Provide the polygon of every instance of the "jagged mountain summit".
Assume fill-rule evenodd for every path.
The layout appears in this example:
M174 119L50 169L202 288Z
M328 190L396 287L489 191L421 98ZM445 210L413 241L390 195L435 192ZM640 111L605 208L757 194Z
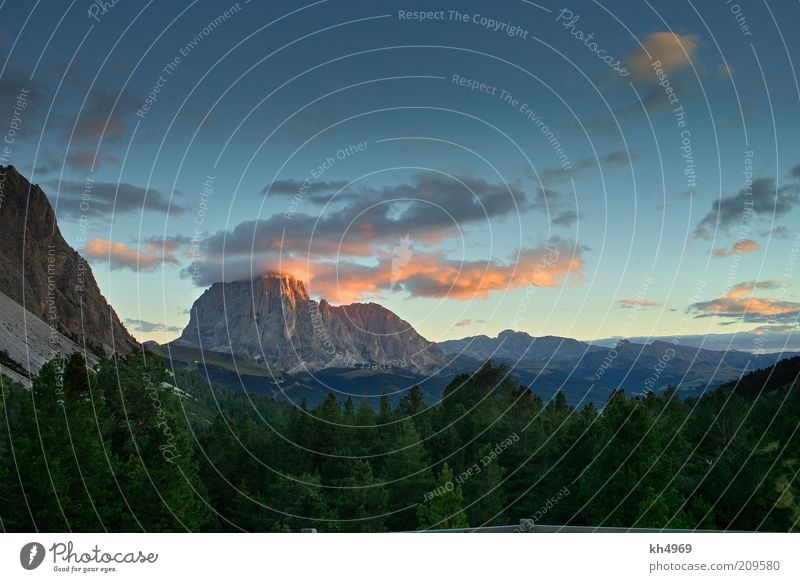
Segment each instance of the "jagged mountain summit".
M444 357L438 347L418 334L411 325L386 308L374 303L357 303L335 307L323 299L319 301L310 299L303 282L290 275L270 273L251 280L214 284L199 297L192 307L189 323L175 344L231 354L265 364L277 370L292 372L327 368L368 367L385 370L404 369L422 373L432 372L443 364Z
M13 315L24 321L24 310L78 346L100 355L115 353L127 354L137 349L138 343L128 332L102 294L86 261L64 239L58 226L55 213L46 195L38 185L32 184L13 167L0 165L0 290L13 304L5 306L7 312L15 303L21 311ZM71 343L58 339L56 352L66 350ZM30 341L42 342L41 333L30 335ZM9 321L0 321L0 325L10 325ZM38 352L41 346L35 346L34 352Z

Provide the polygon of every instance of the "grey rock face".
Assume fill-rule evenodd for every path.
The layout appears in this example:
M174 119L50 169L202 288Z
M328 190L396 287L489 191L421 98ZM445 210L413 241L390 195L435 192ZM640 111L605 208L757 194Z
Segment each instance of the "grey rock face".
M377 369L403 368L425 373L431 372L443 363L444 357L436 346L418 334L412 326L384 307L373 303L360 303L334 307L324 300L318 302L310 299L303 283L289 275L268 274L252 280L214 284L201 295L192 308L189 323L175 344L229 353L267 364L281 371L316 370L327 367L373 367Z
M90 267L78 253L67 244L58 227L54 210L43 191L37 185L33 185L12 166L0 167L0 287L0 291L80 346L97 353L130 353L138 347L98 288Z

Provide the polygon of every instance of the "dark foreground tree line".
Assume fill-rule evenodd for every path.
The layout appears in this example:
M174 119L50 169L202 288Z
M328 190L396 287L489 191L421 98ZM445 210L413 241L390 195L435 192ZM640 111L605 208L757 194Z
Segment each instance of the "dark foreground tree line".
M218 389L192 372L176 370L174 377L156 356L107 359L90 371L80 356L49 362L38 374L30 391L4 382L0 410L0 531L295 531L313 526L321 531L389 531L511 524L528 517L545 524L784 531L797 530L800 511L797 474L800 469L799 398L795 386L800 360L778 364L779 385L760 374L691 401L681 401L674 390L634 397L615 391L601 411L590 405L575 410L560 394L547 403L509 377L506 368L488 363L474 374L455 377L437 406L424 402L419 388L411 389L393 409L385 395L377 407L331 396L316 409Z

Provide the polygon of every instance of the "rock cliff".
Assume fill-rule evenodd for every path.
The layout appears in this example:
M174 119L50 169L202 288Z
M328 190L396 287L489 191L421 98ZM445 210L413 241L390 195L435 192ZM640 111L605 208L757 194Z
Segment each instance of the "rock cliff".
M113 353L130 354L138 345L121 323L117 315L100 292L89 265L64 239L59 229L54 211L44 192L37 185L33 185L12 166L0 166L0 292L38 317L78 345L100 355Z
M378 369L402 368L427 373L436 369L445 360L438 348L417 333L412 326L387 309L374 303L360 303L342 306L333 306L323 299L318 302L310 299L303 283L289 275L267 274L253 280L214 284L201 295L192 307L189 323L175 344L229 353L267 364L283 371L315 370L328 367L372 367Z

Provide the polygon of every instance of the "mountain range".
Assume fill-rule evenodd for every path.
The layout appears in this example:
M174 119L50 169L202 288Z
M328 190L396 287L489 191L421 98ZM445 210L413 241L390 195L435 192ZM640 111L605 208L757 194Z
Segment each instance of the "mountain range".
M567 338L549 336L533 337L524 332L505 330L495 338L479 336L447 341L437 344L453 363L460 362L457 367L468 368L488 359L504 364L513 370L514 377L547 399L562 389L571 404L586 402L603 403L612 390L621 388L630 393L658 392L669 386L677 387L683 397L695 396L724 383L738 379L742 374L771 366L781 359L797 355L789 352L762 354L733 350L713 350L656 339L637 343L627 340L618 340L613 346L603 346Z
M622 388L634 394L662 390L671 385L679 387L682 395L688 397L733 380L750 371L770 366L791 353L755 355L744 351L707 349L658 340L638 343L619 339L615 345L605 346L563 337L533 337L522 331L504 330L495 339L482 335L432 344L396 315L375 302L336 306L309 298L303 282L285 274L272 273L247 281L216 283L203 293L191 309L190 321L180 338L161 351L178 364L199 367L204 376L236 388L318 404L330 390L343 395L374 397L386 392L401 397L404 388L418 383L429 398L437 401L446 382L458 374L475 372L487 359L507 366L514 378L547 399L562 390L570 403L603 403L614 389ZM247 373L240 369L243 364L250 364ZM218 354L209 360L208 353Z
M472 373L488 359L506 365L515 379L546 399L562 390L570 403L605 402L610 392L621 387L632 393L663 390L668 385L678 386L683 396L695 395L795 354L785 353L758 355L736 350L712 350L671 341L618 341L613 345L602 345L561 337L533 337L521 331L504 330L495 339L482 335L437 343L430 342L396 314L377 303L356 303L338 306L310 298L303 282L287 274L267 273L252 280L214 283L191 306L189 322L178 339L163 346L148 341L144 346L170 360L173 366L190 366L210 379L238 390L252 391L295 400L321 401L329 391L366 398L388 393L398 400L406 388L419 384L429 400L439 399L446 383L460 373ZM90 359L114 353L129 354L140 348L101 293L87 263L62 237L52 206L39 186L30 184L13 166L0 167L5 174L0 209L0 361L4 373L24 380L56 352L84 351Z

